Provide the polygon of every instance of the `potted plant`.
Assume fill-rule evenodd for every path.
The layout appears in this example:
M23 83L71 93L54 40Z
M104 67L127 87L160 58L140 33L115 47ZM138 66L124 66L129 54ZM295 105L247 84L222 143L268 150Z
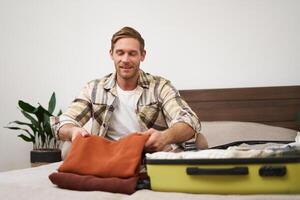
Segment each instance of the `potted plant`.
M55 92L53 93L48 104L48 109L46 109L40 104L36 107L35 107L28 103L21 100L18 101L19 108L23 116L30 122L24 122L16 120L9 123L5 128L22 131L25 134L20 134L17 136L25 141L33 143L33 148L30 154L31 166L38 166L42 164L54 162L61 161L61 151L59 147L59 144L51 128L50 123L50 118L53 114L56 105L56 101ZM61 115L61 110L59 110L57 116Z

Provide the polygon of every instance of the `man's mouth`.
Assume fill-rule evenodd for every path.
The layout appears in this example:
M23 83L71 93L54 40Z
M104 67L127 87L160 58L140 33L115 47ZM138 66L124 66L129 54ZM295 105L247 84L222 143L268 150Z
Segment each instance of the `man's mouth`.
M134 67L128 66L120 66L121 69L132 69Z

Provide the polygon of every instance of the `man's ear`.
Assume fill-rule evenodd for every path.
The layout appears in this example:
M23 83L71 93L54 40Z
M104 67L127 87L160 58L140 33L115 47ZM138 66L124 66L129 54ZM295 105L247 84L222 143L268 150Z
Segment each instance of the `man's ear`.
M141 58L142 56L141 61L144 61L146 54L146 50L143 50L141 56Z
M110 48L109 53L112 60L113 58L113 52Z

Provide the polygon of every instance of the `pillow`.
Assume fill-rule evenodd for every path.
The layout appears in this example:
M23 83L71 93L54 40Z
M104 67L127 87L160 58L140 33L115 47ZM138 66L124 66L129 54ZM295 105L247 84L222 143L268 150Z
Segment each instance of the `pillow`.
M250 140L268 140L294 141L297 134L297 131L290 129L279 127L272 126L258 123L248 122L221 121L213 121L211 122L201 122L202 129L201 132L206 138L210 147L231 143L232 142Z
M85 137L79 136L74 140L70 151L68 155L58 170L60 172L73 173L81 175L91 175L101 177L111 177L126 178L134 176L138 173L138 171L145 142L146 142L149 137L149 134L143 134L133 133L117 141L111 141L99 136L93 136Z

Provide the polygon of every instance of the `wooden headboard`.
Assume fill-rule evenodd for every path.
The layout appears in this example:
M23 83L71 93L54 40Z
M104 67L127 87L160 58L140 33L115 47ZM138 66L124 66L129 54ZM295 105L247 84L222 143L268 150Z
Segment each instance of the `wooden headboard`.
M196 113L201 121L234 121L255 122L298 130L300 129L300 124L296 122L296 117L300 110L300 86L283 86L279 87L267 87L245 88L219 89L209 89L187 90L180 90L180 93L190 106Z

